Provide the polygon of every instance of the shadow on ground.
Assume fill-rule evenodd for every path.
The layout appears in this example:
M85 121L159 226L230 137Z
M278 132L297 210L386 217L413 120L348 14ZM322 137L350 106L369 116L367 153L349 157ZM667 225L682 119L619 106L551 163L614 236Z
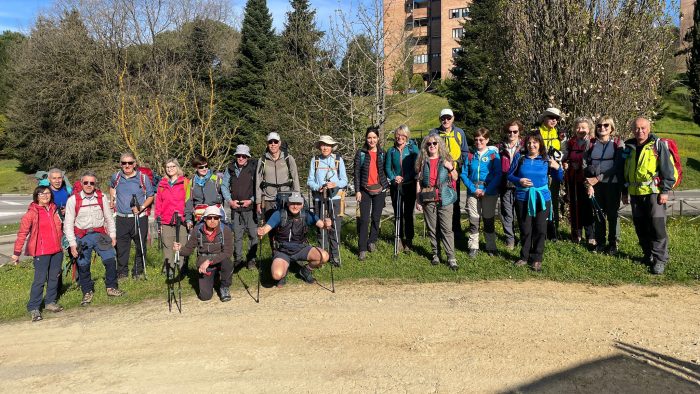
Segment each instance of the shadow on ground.
M596 393L607 392L640 393L700 393L700 365L688 362L632 345L616 341L614 347L621 351L621 354L583 364L513 389L505 392L512 393L568 393L575 392Z

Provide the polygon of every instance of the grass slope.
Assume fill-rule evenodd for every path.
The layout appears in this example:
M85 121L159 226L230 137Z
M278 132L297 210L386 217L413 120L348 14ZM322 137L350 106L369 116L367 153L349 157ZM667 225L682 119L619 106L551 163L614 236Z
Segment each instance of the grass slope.
M0 193L31 193L37 185L33 177L29 174L25 174L20 168L20 164L18 160L0 160Z
M447 99L428 93L419 93L421 94L403 95L394 95L389 97L394 106L392 113L388 115L387 126L387 130L393 130L401 124L406 124L412 132L412 138L418 139L427 134L429 130L439 126L439 114L441 109L448 107Z

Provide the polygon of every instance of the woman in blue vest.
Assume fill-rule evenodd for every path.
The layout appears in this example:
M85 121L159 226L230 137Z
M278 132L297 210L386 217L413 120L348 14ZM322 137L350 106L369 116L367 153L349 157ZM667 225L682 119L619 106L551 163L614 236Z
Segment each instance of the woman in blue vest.
M520 226L521 240L521 247L520 258L515 262L515 266L523 266L529 263L534 271L541 271L544 247L547 230L547 222L552 218L552 197L548 187L548 176L552 177L553 181L561 182L563 178L563 170L557 161L547 156L545 144L541 135L538 131L528 134L525 140L525 153L519 153L515 155L508 175L508 180L516 185L516 212Z

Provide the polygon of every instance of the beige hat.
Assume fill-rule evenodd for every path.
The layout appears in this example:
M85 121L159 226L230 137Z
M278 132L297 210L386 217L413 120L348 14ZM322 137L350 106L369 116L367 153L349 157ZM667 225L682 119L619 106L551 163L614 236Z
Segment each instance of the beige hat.
M315 144L316 149L320 149L320 146L322 143L328 145L332 146L332 150L335 151L338 147L338 142L334 140L331 136L327 135L323 135L321 136L320 136L318 141Z
M246 145L242 144L238 144L234 156L239 155L244 155L250 158L251 156L250 152L250 148Z
M212 206L209 206L205 209L203 214L202 217L215 216L221 217L221 209L214 205L210 205Z
M554 117L561 120L562 116L561 112L558 108L552 107L550 107L545 110L540 116L540 121L543 121L546 116Z

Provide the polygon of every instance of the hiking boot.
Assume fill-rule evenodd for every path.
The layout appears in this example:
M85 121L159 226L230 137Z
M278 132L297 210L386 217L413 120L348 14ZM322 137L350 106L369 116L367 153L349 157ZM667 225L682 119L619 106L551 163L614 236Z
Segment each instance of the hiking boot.
M231 296L229 287L221 286L220 291L220 300L223 302L227 302L231 300L232 298Z
M119 279L119 281L128 279L128 275L126 274L118 274L117 279L118 281Z
M369 243L368 248L368 250L371 254L371 252L375 252L377 248L376 249L376 244L374 243Z
M532 270L536 272L540 272L542 269L542 263L539 261L534 261L532 265Z
M510 251L514 250L515 248L515 243L513 242L508 242L506 245L506 249Z
M304 267L301 267L298 274L300 278L301 279L305 281L306 283L311 284L315 283L315 279L312 274L312 270L307 266L302 266Z
M616 246L615 245L611 245L608 250L607 253L608 255L613 256L613 257L618 255L619 252Z
M64 309L62 306L56 303L50 303L45 306L45 310L55 313L60 312Z
M106 294L111 297L119 297L123 295L124 293L123 291L117 288L107 288L106 290Z
M474 258L476 257L478 253L478 249L469 249L469 250L468 254L470 258Z
M602 245L598 245L593 248L592 252L596 254L603 254L604 252L604 246Z
M453 271L457 271L458 267L457 263L455 259L452 259L448 260L448 267Z
M362 251L360 252L358 257L359 261L365 261L367 257L367 253L366 251Z
M38 310L32 310L30 311L31 321L33 322L37 322L42 320L43 319L40 311Z
M663 274L665 270L666 262L658 261L657 260L653 266L652 271L652 273L655 275L659 275Z
M277 282L276 287L279 288L283 287L286 283L287 277L285 276Z
M257 268L257 263L255 258L251 259L247 262L247 269L249 270L253 270Z
M431 262L432 265L438 265L440 264L440 260L438 256L437 255L433 255Z
M89 291L85 293L84 294L82 300L80 304L82 306L88 306L91 302L94 296L94 292L93 291Z
M520 259L516 261L515 260L514 265L517 267L521 267L527 265L527 262L524 260Z
M653 257L650 255L646 256L646 254L642 259L640 263L651 267L654 263Z
M341 262L339 256L331 256L329 262L332 266L337 268L341 267Z
M412 241L407 241L403 243L403 252L408 253L410 253L412 249Z

